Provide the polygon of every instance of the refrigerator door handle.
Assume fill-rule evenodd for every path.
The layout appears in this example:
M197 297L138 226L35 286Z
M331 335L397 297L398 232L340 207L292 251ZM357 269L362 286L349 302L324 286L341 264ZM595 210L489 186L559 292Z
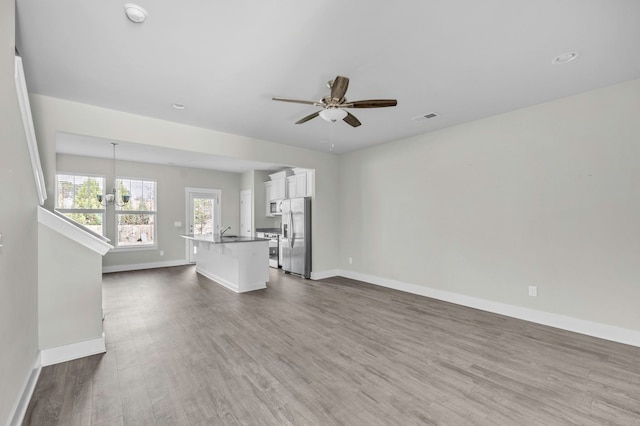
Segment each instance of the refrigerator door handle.
M293 219L293 215L292 211L289 211L289 215L290 231L289 245L292 250L293 246L293 242L295 235L293 225L294 224Z

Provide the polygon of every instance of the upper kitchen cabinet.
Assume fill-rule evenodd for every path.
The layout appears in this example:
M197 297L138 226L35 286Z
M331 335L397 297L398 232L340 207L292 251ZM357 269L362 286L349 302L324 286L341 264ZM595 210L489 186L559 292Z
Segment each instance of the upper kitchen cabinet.
M314 170L310 169L295 168L268 175L272 180L264 182L265 188L265 212L266 216L271 217L279 215L278 202L284 199L290 198L309 197L313 195L313 188Z
M295 198L312 196L313 182L313 170L297 168L292 169L294 175L286 177L287 183L287 198Z
M275 216L274 215L271 211L270 204L271 206L271 201L272 181L266 181L265 183L264 181L265 191L265 200L266 208L265 212L266 216L271 217Z
M269 175L271 179L271 183L270 192L267 199L270 201L279 200L283 199L288 198L287 189L287 183L286 179L293 173L291 170L285 170L280 172Z

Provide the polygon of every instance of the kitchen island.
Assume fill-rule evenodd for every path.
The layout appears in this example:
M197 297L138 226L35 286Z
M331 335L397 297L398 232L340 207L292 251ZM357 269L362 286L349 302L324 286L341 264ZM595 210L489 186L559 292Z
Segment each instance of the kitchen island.
M195 248L196 272L224 286L237 293L242 293L265 288L269 278L269 240L261 238L205 235L180 235L186 239L192 240Z

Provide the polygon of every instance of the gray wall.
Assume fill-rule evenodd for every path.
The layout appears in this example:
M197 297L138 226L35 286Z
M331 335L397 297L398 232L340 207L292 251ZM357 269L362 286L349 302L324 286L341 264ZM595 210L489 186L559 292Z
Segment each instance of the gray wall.
M253 190L254 176L254 172L255 171L251 170L241 174L241 182L240 186L241 190Z
M18 399L31 372L38 351L37 294L37 220L36 216L37 194L17 99L14 78L14 34L15 2L11 0L0 0L0 44L2 48L0 52L0 230L2 234L4 247L0 248L0 334L1 338L0 361L0 424L7 424L9 416Z
M177 261L185 261L185 240L178 235L185 233L185 187L217 189L222 190L221 213L221 224L232 227L231 232L237 233L239 228L239 197L241 174L200 169L142 163L117 160L116 173L122 176L155 179L157 183L157 201L158 205L157 226L157 249L119 252L112 250L103 257L103 266L107 267ZM60 172L101 174L107 177L107 186L111 189L113 181L112 160L106 159L57 154L57 168ZM113 207L107 207L105 218L106 237L115 242L115 215ZM173 225L177 220L183 225L178 228ZM160 251L164 251L164 256L160 256Z
M340 160L341 184L340 213L341 223L340 269L368 275L640 331L640 169L640 80L629 82L439 131L343 155ZM539 297L528 297L528 285L538 286Z
M39 289L38 293L39 303L39 349L47 349L102 337L102 255L39 223L38 255Z

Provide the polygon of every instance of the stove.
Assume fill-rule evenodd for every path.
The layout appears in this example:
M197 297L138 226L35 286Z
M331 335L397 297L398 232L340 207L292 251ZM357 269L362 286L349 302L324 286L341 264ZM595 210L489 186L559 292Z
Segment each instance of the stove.
M269 266L275 268L279 268L279 234L275 233L270 233L266 232L268 233L264 233L264 238L269 239Z

